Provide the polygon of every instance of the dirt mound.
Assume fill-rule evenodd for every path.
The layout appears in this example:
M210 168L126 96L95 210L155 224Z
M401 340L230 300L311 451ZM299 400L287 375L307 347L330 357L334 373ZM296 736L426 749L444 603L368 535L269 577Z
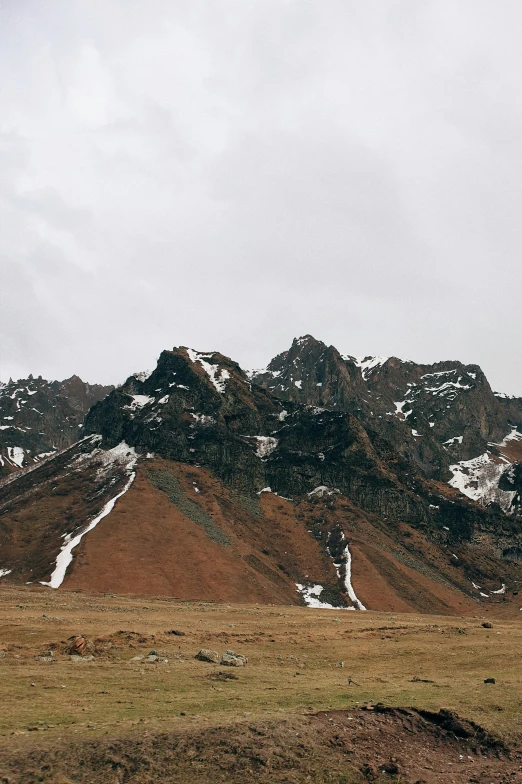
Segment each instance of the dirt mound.
M298 784L302 782L346 784L399 781L405 784L461 784L516 781L522 770L522 756L506 747L480 727L448 711L433 712L368 706L367 709L325 712L283 720L238 724L199 731L155 734L143 732L133 737L119 737L87 743L65 744L49 749L34 747L23 755L0 763L1 780L9 784L28 784L37 781L47 784L153 784L160 781L175 784L195 784L207 779L238 784L248 781Z

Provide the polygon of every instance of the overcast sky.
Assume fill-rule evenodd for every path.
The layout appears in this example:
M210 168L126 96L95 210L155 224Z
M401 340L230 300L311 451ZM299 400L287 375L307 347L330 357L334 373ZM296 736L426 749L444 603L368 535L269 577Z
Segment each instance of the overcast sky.
M0 324L0 378L38 374L59 379L77 373L90 382L117 383L136 370L153 367L160 350L177 345L224 352L246 367L260 367L290 344L293 337L308 333L352 355L393 355L424 362L450 358L481 364L495 389L522 396L522 61L520 0L114 0L2 0L0 41L2 161Z

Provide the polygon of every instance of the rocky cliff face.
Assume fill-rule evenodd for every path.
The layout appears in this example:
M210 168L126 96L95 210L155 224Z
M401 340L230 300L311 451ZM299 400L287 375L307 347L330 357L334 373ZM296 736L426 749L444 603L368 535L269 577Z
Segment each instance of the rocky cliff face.
M509 396L495 392L494 394L503 412L505 418L513 425L517 427L519 431L522 431L522 397Z
M505 437L522 438L522 403L520 398L508 398L494 393L481 369L475 365L466 366L458 362L441 362L426 366L394 358L368 357L360 359L344 355L309 336L294 340L290 350L273 359L266 369L251 372L251 379L282 398L316 406L321 405L353 413L371 435L375 445L382 443L389 446L425 478L447 482L461 473L473 473L472 483L490 484L491 465L496 464L508 472L511 462L502 451ZM468 488L461 482L453 485L476 500L495 501L490 491L477 494L474 484ZM520 513L518 500L505 497L504 512ZM484 471L471 470L465 464L480 457ZM497 486L502 471L497 468Z
M251 380L283 399L329 408L338 408L355 414L372 406L366 401L367 389L360 369L355 360L342 356L335 347L327 345L309 335L294 340L290 349L276 356L264 370L256 370L248 374Z
M50 382L40 377L36 378L31 377L0 385L0 477L38 461L78 440L85 415L93 404L104 397L112 390L112 386L91 385L74 376L61 382L57 381Z

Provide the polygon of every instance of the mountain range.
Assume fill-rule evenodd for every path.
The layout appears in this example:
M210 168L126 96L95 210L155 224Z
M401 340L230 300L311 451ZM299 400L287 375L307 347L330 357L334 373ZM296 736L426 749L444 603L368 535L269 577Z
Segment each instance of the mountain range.
M91 406L111 392L114 386L91 385L74 376L61 382L44 380L41 376L36 378L30 377L14 382L11 378L7 384L0 383L0 478L16 470L33 464L75 442L80 437L84 419Z
M522 578L522 400L494 393L480 367L451 361L422 365L393 358L354 358L307 335L298 339L264 369L247 372L219 352L203 353L184 347L162 352L154 371L134 375L117 388L89 387L75 377L62 383L30 379L0 387L3 479L0 485L0 573L2 579L78 589L175 596L190 599L297 604L337 609L475 613L492 607L504 613L519 612L518 586Z

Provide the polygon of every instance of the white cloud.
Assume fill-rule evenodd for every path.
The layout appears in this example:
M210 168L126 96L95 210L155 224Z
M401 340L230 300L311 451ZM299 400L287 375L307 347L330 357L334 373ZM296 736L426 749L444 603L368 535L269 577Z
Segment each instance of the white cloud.
M522 395L520 283L522 180L522 112L518 98L522 56L517 36L522 18L520 4L441 0L318 4L276 0L177 1L27 0L5 6L0 58L4 79L2 106L3 171L1 240L3 259L0 316L2 376L36 373L58 378L77 372L93 381L118 381L140 366L149 366L161 349L179 344L224 351L248 366L262 365L298 334L309 332L351 354L394 354L426 362L450 357L480 363L496 388Z

